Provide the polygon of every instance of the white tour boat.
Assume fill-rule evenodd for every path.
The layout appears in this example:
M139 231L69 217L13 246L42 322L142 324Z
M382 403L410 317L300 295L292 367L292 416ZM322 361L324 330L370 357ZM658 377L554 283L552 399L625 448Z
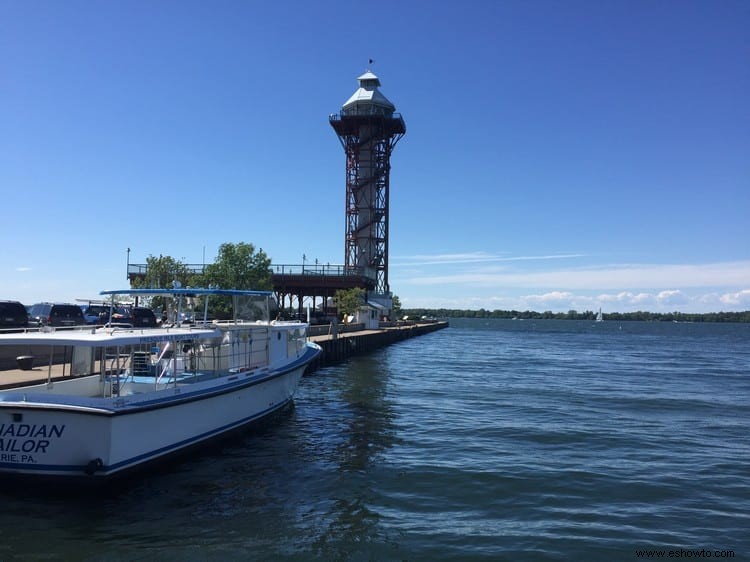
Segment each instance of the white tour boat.
M0 334L0 346L14 346L49 362L43 383L0 390L0 475L37 476L100 481L213 439L277 411L290 402L306 367L320 354L320 347L306 339L306 323L269 320L275 302L271 292L181 288L103 291L101 295L128 295L139 298L156 296L177 301L177 319L183 299L204 300L203 321L185 325L165 323L156 329L108 326L60 330L46 328L36 331ZM207 321L208 298L232 299L234 314L231 320Z

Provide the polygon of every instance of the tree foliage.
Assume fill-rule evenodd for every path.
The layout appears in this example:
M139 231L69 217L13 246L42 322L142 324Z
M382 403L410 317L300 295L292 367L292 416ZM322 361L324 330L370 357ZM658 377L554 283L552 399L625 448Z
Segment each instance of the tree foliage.
M214 263L206 265L203 274L194 272L185 264L169 256L148 256L145 277L132 279L132 288L171 288L174 282L178 282L182 287L205 287L212 286L225 289L272 290L271 260L261 249L256 252L252 243L225 243L221 245ZM231 298L210 300L210 313L214 318L229 318L231 311ZM167 306L162 297L153 297L148 305L159 310Z
M219 251L214 263L206 265L203 280L204 284L224 289L259 290L273 290L272 275L270 270L271 260L260 248L256 253L254 245L248 243L240 242L235 244L225 243L219 247ZM223 297L218 299L214 298L209 305L211 315L217 318L229 318L232 310L231 298Z
M398 296L393 295L392 300L392 318L400 318L402 312L402 308L400 300Z
M145 278L134 278L131 284L133 288L172 288L175 282L183 286L188 286L198 284L196 275L184 263L169 256L160 255L157 257L149 254ZM157 296L143 299L143 304L157 310L166 310L167 303L164 297Z
M255 251L255 247L248 243L240 242L235 244L225 243L219 247L219 251L214 263L205 266L204 283L223 289L263 290L272 290L271 260L262 249Z
M171 288L175 281L184 286L190 285L194 275L186 265L170 256L159 255L158 257L151 255L147 259L146 277L134 279L132 283L133 288Z
M334 301L339 313L346 315L354 314L364 302L365 293L364 289L358 288L351 288L353 289L337 290L334 295Z

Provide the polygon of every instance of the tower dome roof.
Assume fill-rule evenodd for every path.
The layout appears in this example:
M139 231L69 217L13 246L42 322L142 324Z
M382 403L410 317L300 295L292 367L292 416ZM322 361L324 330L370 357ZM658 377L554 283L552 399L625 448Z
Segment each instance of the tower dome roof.
M365 73L358 77L360 88L342 105L342 113L385 113L390 114L395 111L395 105L388 100L377 88L381 85L377 76L368 69Z

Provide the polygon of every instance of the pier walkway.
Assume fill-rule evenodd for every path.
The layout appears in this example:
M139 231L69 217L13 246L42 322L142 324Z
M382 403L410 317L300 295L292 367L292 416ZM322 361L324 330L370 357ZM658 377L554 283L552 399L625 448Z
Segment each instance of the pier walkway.
M321 367L337 363L356 355L367 353L396 342L433 332L448 327L448 322L440 322L417 323L405 325L400 325L374 330L364 330L340 333L336 335L328 335L310 336L309 339L322 347L323 352L308 368L306 373L310 373Z

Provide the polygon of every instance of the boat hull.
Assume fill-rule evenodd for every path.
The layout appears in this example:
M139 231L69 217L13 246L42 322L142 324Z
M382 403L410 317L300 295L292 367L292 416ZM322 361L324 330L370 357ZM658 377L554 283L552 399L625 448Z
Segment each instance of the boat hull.
M306 367L321 351L317 346L308 348L304 356L290 365L277 371L237 373L206 385L166 388L146 401L113 400L111 407L90 407L22 401L18 398L0 403L0 474L11 476L26 476L71 479L105 480L213 440L261 419L289 404Z

